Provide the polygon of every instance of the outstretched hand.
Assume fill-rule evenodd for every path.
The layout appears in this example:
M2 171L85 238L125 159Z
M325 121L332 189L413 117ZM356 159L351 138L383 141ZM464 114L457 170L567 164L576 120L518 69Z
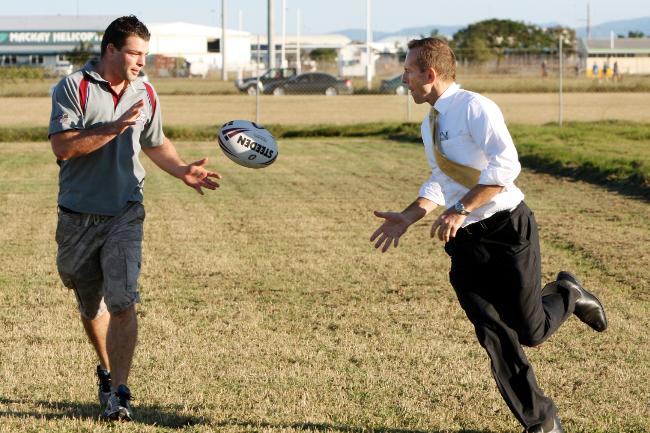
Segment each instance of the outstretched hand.
M185 171L181 176L181 178L185 184L195 189L199 193L203 195L204 193L202 189L203 188L214 190L220 186L217 182L213 181L211 178L221 179L222 177L219 173L206 170L205 165L208 161L207 157L194 162L185 167Z
M406 217L401 213L397 212L383 212L375 211L374 215L385 220L381 226L374 232L370 238L371 243L377 239L375 243L375 248L379 248L382 247L382 253L386 252L390 247L392 243L395 248L399 245L399 239L407 230L410 225L410 223Z

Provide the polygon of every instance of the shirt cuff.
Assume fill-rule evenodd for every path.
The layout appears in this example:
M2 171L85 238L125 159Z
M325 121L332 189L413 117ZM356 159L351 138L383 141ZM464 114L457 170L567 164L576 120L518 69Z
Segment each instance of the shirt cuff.
M418 196L426 199L435 203L440 206L444 206L445 202L444 197L440 189L439 185L426 182L421 187L419 191Z
M78 130L83 128L82 122L76 122L78 123L73 122L61 123L53 120L50 124L48 131L48 138L53 135L62 132L73 130Z

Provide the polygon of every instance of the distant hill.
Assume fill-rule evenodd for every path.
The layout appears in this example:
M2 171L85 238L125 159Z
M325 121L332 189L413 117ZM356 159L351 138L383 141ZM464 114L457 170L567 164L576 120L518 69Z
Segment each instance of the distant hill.
M613 21L607 22L597 25L591 27L591 38L610 38L610 31L614 32L615 36L619 34L626 36L629 31L642 31L646 36L650 36L650 17L645 17L633 19ZM423 35L429 35L433 29L437 29L440 34L450 37L459 30L468 25L437 25L433 24L428 26L405 28L395 32L386 32L373 30L373 40L376 41L387 38L412 37ZM366 29L346 29L330 33L344 35L353 40L358 41L365 41L366 37ZM576 29L576 32L579 37L586 37L586 27L581 27ZM561 25L560 23L555 22L549 23L537 24L541 27L551 27Z
M591 38L610 38L610 32L613 31L615 36L619 34L626 36L629 31L642 31L646 36L650 36L650 17L645 17L626 20L622 20L606 22L595 26L591 26ZM578 36L582 37L586 37L586 27L582 27L575 30Z
M428 36L433 29L437 29L440 34L451 37L454 33L465 26L461 25L433 25L427 26L405 28L395 32L385 32L373 30L373 40L378 41L382 39L394 37L410 37L424 35ZM366 29L346 29L340 31L332 32L330 33L344 35L352 40L359 41L366 41Z

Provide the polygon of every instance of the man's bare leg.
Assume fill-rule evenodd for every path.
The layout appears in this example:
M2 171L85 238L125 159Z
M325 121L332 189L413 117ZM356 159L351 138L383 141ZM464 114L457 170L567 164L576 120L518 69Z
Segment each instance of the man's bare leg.
M106 370L110 370L109 358L106 346L106 340L110 317L110 313L106 312L94 319L88 319L81 316L81 320L86 333L97 354L101 368Z
M111 314L107 332L106 345L108 355L109 363L111 367L112 390L115 391L121 383L126 386L137 340L137 318L134 304L122 312Z

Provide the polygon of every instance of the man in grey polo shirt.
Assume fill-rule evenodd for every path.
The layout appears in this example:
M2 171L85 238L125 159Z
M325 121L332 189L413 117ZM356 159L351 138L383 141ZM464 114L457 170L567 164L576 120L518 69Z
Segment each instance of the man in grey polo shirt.
M202 188L215 189L220 185L210 178L221 178L220 174L206 170L207 157L189 165L180 158L173 145L163 134L159 100L152 86L137 76L144 66L150 38L148 28L132 15L114 20L105 31L101 45L101 57L59 82L53 93L49 137L60 169L58 198L59 214L56 236L58 246L57 267L64 285L74 291L85 330L98 356L99 401L104 407L103 416L109 419L131 420L130 393L127 382L137 338L137 323L135 304L138 300L137 284L140 271L144 213L142 202L145 173L138 157L141 149L157 166L203 194Z

